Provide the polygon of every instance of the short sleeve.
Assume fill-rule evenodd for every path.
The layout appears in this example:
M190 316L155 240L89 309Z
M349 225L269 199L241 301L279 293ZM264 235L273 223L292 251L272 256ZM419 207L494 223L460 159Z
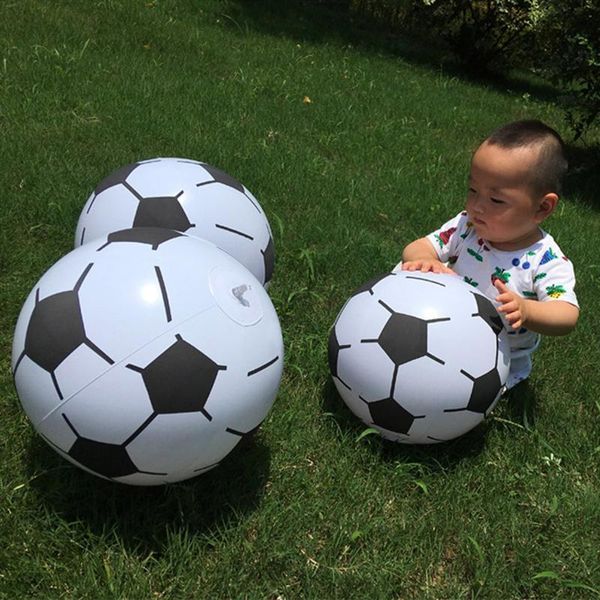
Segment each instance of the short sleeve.
M534 291L539 301L544 301L559 300L568 302L579 307L575 292L575 277L573 265L567 258L563 256L557 246L550 246L546 250L538 266L534 279Z
M426 236L434 247L441 262L452 262L452 259L458 256L461 248L465 240L470 234L472 230L472 226L469 221L466 212L461 212L452 219L445 223L442 227Z

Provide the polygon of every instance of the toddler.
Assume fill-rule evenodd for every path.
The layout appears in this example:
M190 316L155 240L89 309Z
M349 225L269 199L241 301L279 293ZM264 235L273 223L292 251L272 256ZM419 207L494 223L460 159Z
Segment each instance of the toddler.
M573 266L552 237L539 226L555 209L562 190L562 179L568 170L563 141L557 132L538 120L524 120L506 124L495 131L481 144L472 157L465 210L430 234L407 245L402 254L403 261L394 270L401 270L456 274L495 301L509 334L511 349L511 366L506 388L510 389L529 376L532 367L531 355L539 343L540 334L565 335L574 328L579 315Z

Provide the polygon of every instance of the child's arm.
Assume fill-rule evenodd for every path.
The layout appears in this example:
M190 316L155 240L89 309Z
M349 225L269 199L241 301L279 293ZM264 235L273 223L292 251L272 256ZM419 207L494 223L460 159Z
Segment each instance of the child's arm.
M521 327L525 327L530 330L545 335L565 335L574 329L579 315L579 309L568 302L557 300L543 302L524 298L509 290L504 282L496 278L494 285L500 293L496 299L500 304L498 311L504 313L507 320L513 329L517 330Z
M402 270L414 271L419 270L423 272L445 273L456 274L440 261L434 247L427 238L421 238L412 242L405 247L402 254Z

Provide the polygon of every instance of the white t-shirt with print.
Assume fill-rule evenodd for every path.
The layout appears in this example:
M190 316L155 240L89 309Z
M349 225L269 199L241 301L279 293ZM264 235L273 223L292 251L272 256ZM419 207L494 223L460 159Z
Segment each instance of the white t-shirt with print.
M445 263L468 283L486 295L497 305L495 298L499 293L493 284L495 278L501 278L510 290L526 298L542 301L562 300L578 306L577 298L574 291L575 279L573 265L564 255L551 235L541 229L542 239L526 248L513 251L502 251L495 248L487 241L478 237L472 224L469 220L466 212L462 212L446 223L439 229L426 236L435 248L440 261ZM523 328L515 332L504 320L509 336L512 353L535 349L539 339L538 334Z

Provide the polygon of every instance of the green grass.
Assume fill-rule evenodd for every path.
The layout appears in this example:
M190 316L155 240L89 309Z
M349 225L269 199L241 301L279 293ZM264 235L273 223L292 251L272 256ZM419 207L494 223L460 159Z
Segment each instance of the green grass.
M251 3L104 0L40 2L4 2L0 8L0 424L0 598L500 598L592 598L600 596L600 487L599 266L596 256L600 225L596 191L580 177L547 225L576 265L582 314L577 330L567 338L547 339L537 353L529 386L514 393L483 427L452 443L426 448L395 446L369 434L343 405L329 380L326 352L328 330L349 293L368 279L395 266L405 243L431 230L461 208L470 153L485 135L503 121L536 116L563 130L560 110L522 89L468 81L399 50L363 43L346 22L341 30L301 31L302 23L282 10L257 14ZM273 224L277 256L275 277L270 293L281 320L286 348L286 367L278 399L254 443L202 477L160 489L130 488L91 477L64 461L35 434L20 409L9 370L12 335L22 301L44 271L71 249L79 211L94 185L119 165L154 156L186 156L215 164L245 183L258 198Z

